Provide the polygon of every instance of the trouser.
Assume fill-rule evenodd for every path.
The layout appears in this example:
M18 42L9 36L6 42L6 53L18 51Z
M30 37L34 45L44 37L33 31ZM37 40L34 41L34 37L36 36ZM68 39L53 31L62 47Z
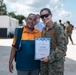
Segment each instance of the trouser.
M61 59L53 61L55 62L49 63L41 63L40 75L64 75L64 59L63 58Z
M39 70L37 70L25 71L17 70L17 75L39 75Z
M69 38L70 40L73 45L73 42L71 34L68 34L68 41L69 43Z

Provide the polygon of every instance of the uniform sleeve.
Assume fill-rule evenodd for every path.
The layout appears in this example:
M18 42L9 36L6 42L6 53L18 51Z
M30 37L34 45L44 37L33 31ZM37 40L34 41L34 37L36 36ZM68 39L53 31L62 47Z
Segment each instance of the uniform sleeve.
M66 53L67 47L67 40L64 30L63 31L62 27L58 27L57 32L57 39L58 45L52 53L52 54L49 55L49 59L50 63L54 61L54 60L58 60L64 57Z

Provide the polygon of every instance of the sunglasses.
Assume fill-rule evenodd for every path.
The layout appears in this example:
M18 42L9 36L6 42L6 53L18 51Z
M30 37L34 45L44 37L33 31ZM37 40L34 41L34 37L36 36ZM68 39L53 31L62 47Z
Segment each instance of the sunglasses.
M42 20L45 16L46 19L50 14L49 13L47 14L41 15L40 17Z

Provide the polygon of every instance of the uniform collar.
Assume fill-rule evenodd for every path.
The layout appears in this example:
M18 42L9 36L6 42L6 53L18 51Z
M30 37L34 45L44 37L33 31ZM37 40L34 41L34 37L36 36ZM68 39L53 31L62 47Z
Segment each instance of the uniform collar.
M52 27L51 27L47 30L50 30L54 28L54 26L58 23L54 22ZM47 26L47 25L43 28L46 30Z

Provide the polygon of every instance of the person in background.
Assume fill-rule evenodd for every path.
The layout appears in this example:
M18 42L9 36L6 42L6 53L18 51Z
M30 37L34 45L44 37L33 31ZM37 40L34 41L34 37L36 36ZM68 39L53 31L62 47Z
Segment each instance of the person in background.
M74 44L73 40L72 39L72 34L74 26L71 24L70 25L70 21L67 21L66 24L66 31L68 42L69 44L69 38L72 44Z
M41 66L40 71L40 75L64 75L64 55L66 54L67 46L65 34L63 28L55 22L52 21L52 14L50 9L48 8L43 8L40 12L40 16L42 20L44 23L45 24L46 24L42 31L42 37L47 37L51 39L50 44L50 52L49 56L45 57L41 59L41 65L40 63Z
M63 28L65 32L65 27L63 23L62 24L62 20L59 20L59 23Z
M11 51L9 62L9 70L12 74L13 70L13 60L15 57L16 54L16 65L17 75L39 75L40 65L40 61L39 60L35 60L34 58L35 48L35 43L34 39L37 37L41 37L41 32L33 27L36 25L36 20L37 18L35 14L31 13L32 14L29 14L26 21L26 25L23 27L23 29L21 37L21 46L19 50L16 49L15 44L17 39L16 38L15 36L14 38Z
M38 13L37 16L37 25L36 23L35 28L39 30L41 33L42 31L42 30L45 25L41 22L40 21L40 17Z

